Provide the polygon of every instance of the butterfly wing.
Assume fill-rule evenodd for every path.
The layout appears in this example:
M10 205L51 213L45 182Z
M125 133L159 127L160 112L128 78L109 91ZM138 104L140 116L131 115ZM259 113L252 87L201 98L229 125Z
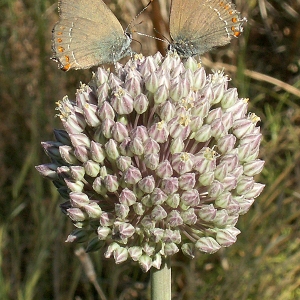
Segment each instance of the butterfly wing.
M171 45L177 50L176 47L182 48L182 52L186 52L186 55L181 55L186 57L207 52L216 46L220 46L228 44L233 36L238 36L242 31L242 25L247 19L240 19L240 15L235 9L235 5L228 0L172 0L170 15L170 35L173 41Z
M59 0L59 7L60 21L53 27L53 39L52 46L54 54L53 59L59 62L59 67L66 71L70 69L82 69L89 68L95 65L117 61L131 52L130 46L131 42L131 38L126 34L118 20L105 4L102 0L94 0L91 8L90 1L84 0Z

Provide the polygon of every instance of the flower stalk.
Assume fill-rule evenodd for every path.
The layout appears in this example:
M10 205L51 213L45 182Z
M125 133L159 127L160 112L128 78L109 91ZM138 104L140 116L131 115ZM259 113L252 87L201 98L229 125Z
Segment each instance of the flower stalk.
M171 300L171 274L170 257L166 258L162 264L161 268L159 270L152 268L151 271L151 300Z

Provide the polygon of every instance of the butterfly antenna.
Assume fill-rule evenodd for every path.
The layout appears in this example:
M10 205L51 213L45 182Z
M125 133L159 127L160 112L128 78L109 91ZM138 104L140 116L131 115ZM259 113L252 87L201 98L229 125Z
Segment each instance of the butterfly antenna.
M146 10L154 0L150 0L148 4L132 19L128 25L125 30L125 32L128 32L128 30L131 26L132 23Z
M155 29L157 28L153 28L153 30L164 38L165 39L154 38L156 39L167 43L171 43L171 41L169 41L169 39L162 34L162 33L157 30Z
M132 33L135 33L142 36L146 36L146 37L155 39L166 43L170 43L168 39L163 35L160 33L154 28L154 29L158 34L162 35L164 39L162 39L146 34L139 32L136 30L132 30ZM138 25L142 24L143 21L142 21L138 23L133 26L132 28Z
M137 35L145 36L149 38L154 38L152 39L158 40L163 42L168 43L167 39L163 40L165 39L161 39L147 34L142 33L135 31L135 33L139 34Z

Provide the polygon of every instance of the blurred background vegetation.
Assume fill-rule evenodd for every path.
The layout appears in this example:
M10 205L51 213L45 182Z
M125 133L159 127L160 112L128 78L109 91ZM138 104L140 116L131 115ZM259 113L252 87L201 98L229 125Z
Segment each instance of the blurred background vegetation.
M250 110L261 117L261 126L264 138L260 157L266 161L265 169L257 180L267 185L247 215L241 217L237 227L242 231L234 245L213 255L199 254L197 258L191 261L179 255L173 261L173 299L240 300L270 299L279 300L300 299L300 141L300 0L236 0L237 7L248 19L243 35L227 46L215 50L203 57L202 62L211 69L224 68L232 79L231 85L238 87L240 97L250 97ZM26 300L35 299L82 299L86 300L99 299L95 288L83 271L80 259L73 252L80 246L63 242L74 227L68 218L62 214L58 206L61 201L52 183L40 176L33 166L49 162L40 145L40 141L53 140L52 129L61 127L55 115L55 102L67 94L72 98L81 81L87 83L91 76L91 70L63 72L57 69L57 64L51 61L51 30L58 18L57 0L0 0L0 175L0 299ZM90 255L97 275L97 279L108 300L123 299L149 299L149 275L141 272L138 267L127 263L117 266L110 260L104 259L101 252ZM136 21L136 30L152 35L157 35L153 28L168 38L169 0L156 0ZM147 0L105 0L125 27L136 14L147 4ZM146 55L161 51L167 46L163 43L157 44L156 40L134 35L141 44L133 43L134 48Z

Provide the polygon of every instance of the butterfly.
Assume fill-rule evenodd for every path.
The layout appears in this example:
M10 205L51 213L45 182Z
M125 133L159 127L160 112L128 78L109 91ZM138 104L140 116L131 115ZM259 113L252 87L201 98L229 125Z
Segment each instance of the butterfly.
M185 58L196 55L200 55L213 49L214 47L221 46L228 44L233 37L238 37L243 31L243 24L248 19L240 17L240 13L236 11L234 4L228 0L172 0L170 14L170 34L172 41L169 45L169 50L176 50L178 55Z
M58 6L60 19L55 25L52 31L52 43L53 55L52 59L58 62L60 68L65 71L72 69L86 69L96 65L115 62L132 53L131 47L132 37L130 33L123 29L117 18L102 0L60 0Z

